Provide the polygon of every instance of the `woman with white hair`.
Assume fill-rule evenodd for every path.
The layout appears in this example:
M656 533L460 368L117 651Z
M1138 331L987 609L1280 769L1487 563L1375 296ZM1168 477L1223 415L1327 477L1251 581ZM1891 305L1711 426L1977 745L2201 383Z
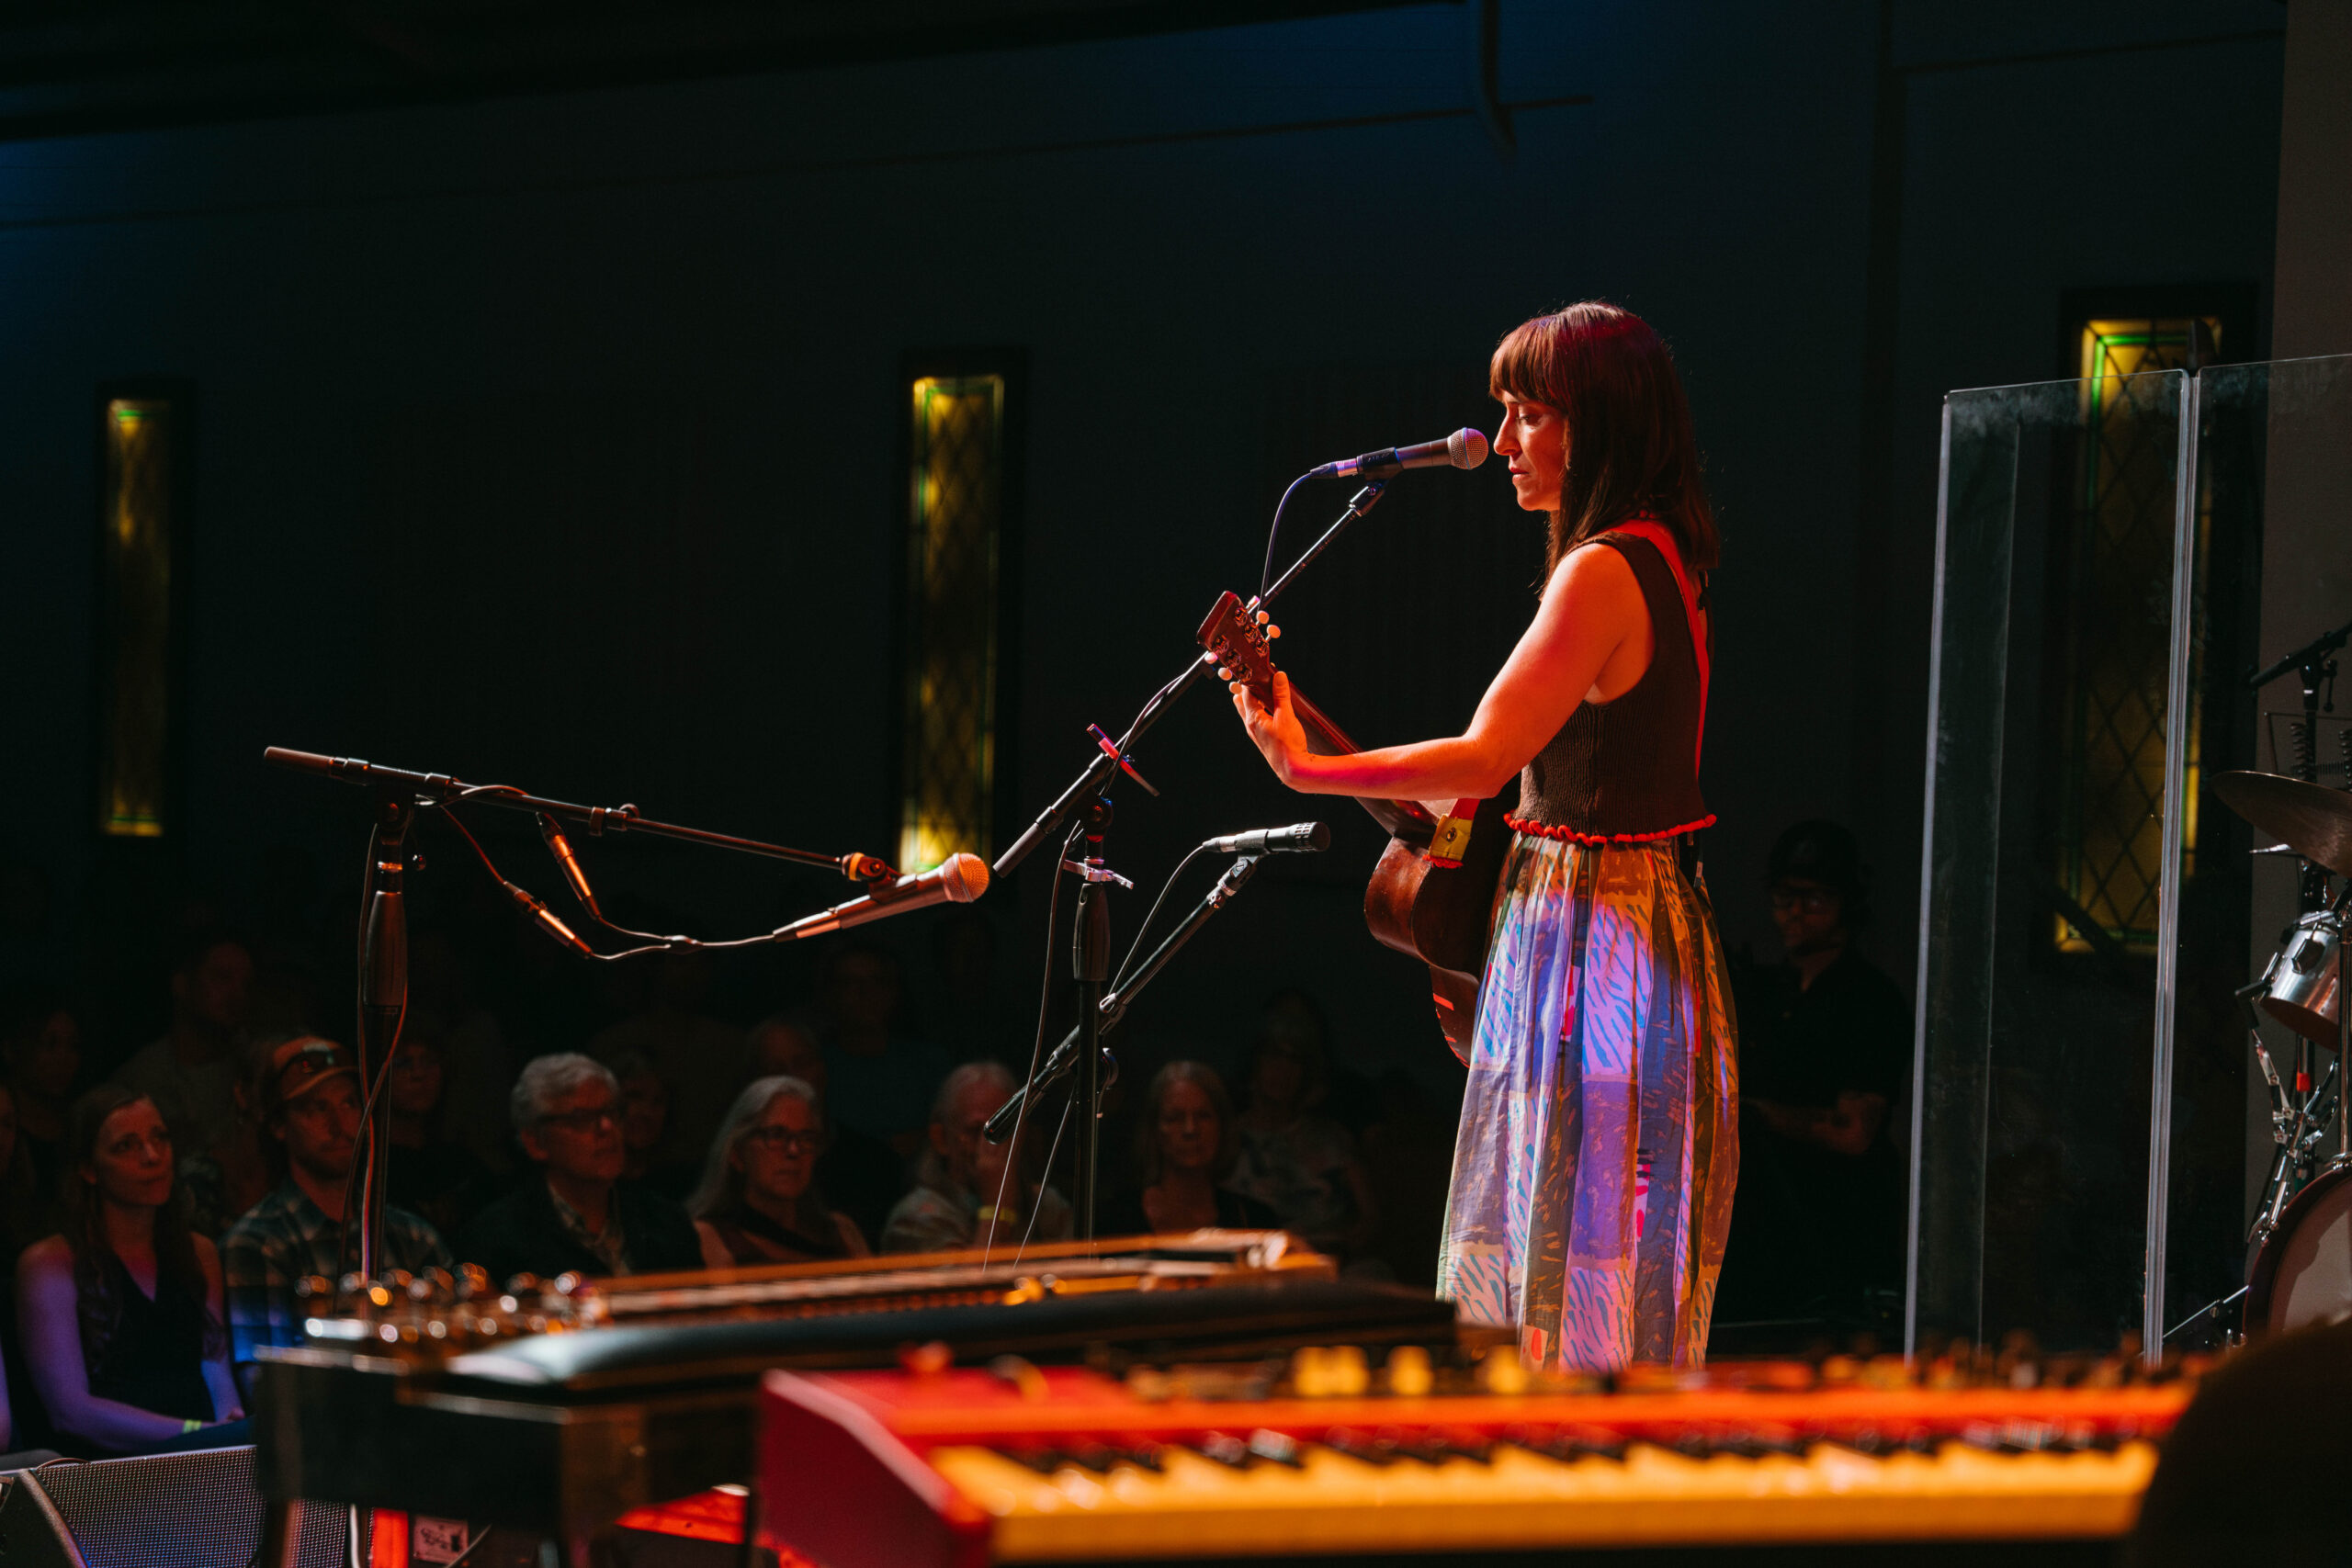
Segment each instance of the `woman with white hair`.
M813 1185L816 1168L825 1142L816 1089L798 1077L778 1075L757 1079L738 1094L712 1145L701 1182L688 1201L707 1268L720 1268L870 1256L870 1249L854 1221L831 1210Z

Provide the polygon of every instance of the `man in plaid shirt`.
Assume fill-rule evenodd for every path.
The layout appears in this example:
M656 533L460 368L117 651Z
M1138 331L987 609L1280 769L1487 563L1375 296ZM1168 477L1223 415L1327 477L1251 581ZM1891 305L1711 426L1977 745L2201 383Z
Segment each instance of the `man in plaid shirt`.
M333 1278L356 1263L356 1249L342 1247L342 1198L361 1122L362 1101L356 1068L345 1046L308 1034L277 1043L258 1086L266 1131L283 1149L286 1178L232 1227L220 1247L232 1359L243 1384L258 1348L296 1346L302 1341L301 1313L295 1297L296 1281L312 1274ZM401 1209L386 1208L382 1267L414 1271L450 1265L450 1253L429 1224Z

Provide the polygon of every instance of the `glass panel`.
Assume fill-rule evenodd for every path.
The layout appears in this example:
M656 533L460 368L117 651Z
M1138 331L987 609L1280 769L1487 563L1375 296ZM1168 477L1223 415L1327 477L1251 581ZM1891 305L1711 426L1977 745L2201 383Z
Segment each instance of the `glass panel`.
M2202 687L2204 784L2233 768L2302 775L2330 787L2346 785L2352 727L2329 708L2332 682L2321 675L2317 725L2304 733L2301 673L2292 668L2256 689L2251 677L2352 620L2352 546L2345 517L2352 486L2352 355L2206 368L2197 378L2197 491L2204 523L2197 555L2191 640L2179 655ZM2316 1087L2335 1055L2315 1040L2334 1024L2288 1004L2253 1010L2233 991L2262 976L2306 905L2295 856L2245 852L2276 845L2282 835L2250 827L2216 796L2201 803L2205 852L2183 884L2178 936L2177 1070L2171 1136L2165 1303L2175 1347L2198 1348L2241 1325L2239 1293L2256 1271L2250 1241L2267 1196L2290 1197L2340 1149L2338 1130L2317 1128L2301 1176L2290 1165L2280 1192L2267 1187L2278 1151L2268 1115L2272 1104L2248 1039L2256 1017L2267 1051L2290 1090L2300 1071ZM2307 890L2322 905L2341 883L2321 881ZM2274 1260L2298 1233L2292 1216L2273 1248Z
M2171 708L2172 587L2187 377L2169 370L1951 393L1946 401L1930 719L1914 1130L1914 1238L1908 1337L1993 1342L2021 1329L2050 1348L2110 1348L2143 1320L2151 1072L2163 1008L2154 953L2168 861L2165 734Z
M104 404L101 572L99 616L98 827L107 836L153 838L165 833L169 719L173 515L176 423L173 403L162 398L114 398Z
M989 855L994 768L1005 382L1001 376L925 377L913 380L906 630L907 676L899 867L908 873L930 869L959 851Z

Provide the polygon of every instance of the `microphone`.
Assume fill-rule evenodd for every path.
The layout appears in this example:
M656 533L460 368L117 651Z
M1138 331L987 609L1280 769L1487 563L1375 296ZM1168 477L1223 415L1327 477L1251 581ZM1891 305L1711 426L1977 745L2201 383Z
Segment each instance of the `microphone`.
M1257 855L1272 852L1318 852L1328 848L1331 837L1328 827L1320 822L1306 822L1281 828L1261 829L1209 839L1202 847L1217 853Z
M596 951L528 891L511 882L502 880L503 888L520 908L552 939L583 956L594 958L600 956Z
M856 926L871 920L944 902L967 903L983 895L990 879L987 862L970 853L956 853L933 870L878 886L874 892L776 929L774 940L799 940Z
M577 901L601 922L603 919L595 898L571 845L555 818L544 811L537 814L540 834L559 864Z
M1308 478L1357 476L1368 479L1386 479L1406 469L1444 465L1468 469L1479 466L1488 455L1489 444L1479 431L1464 428L1441 440L1366 453L1354 458L1329 463L1309 471Z

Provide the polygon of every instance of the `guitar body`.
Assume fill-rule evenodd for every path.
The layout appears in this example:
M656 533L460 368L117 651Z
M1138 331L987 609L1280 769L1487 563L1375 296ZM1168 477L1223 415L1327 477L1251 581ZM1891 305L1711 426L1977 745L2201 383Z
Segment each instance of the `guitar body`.
M1472 817L1449 816L1442 821L1418 802L1360 798L1359 802L1391 836L1366 889L1365 919L1373 936L1384 945L1420 960L1430 968L1433 1009L1450 1047L1466 1062L1476 1014L1476 1001L1498 890L1511 840L1502 796L1477 802ZM1227 592L1204 621L1197 639L1216 657L1226 678L1242 681L1262 703L1272 704L1273 668L1266 627L1235 594ZM1314 751L1345 755L1361 750L1294 686L1291 700Z

